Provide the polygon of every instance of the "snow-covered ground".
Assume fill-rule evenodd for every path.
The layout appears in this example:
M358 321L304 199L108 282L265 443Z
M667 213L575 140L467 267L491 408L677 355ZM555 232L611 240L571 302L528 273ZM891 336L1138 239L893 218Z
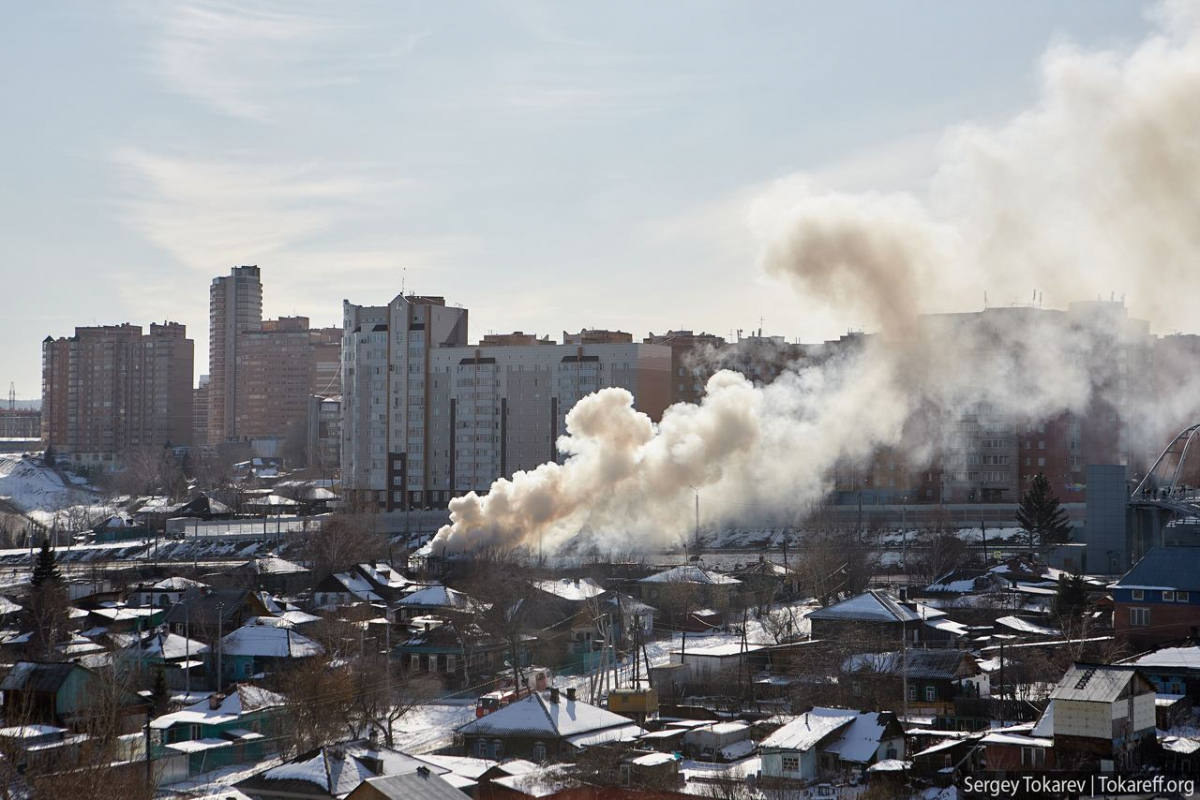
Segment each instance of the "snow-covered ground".
M475 706L472 700L451 704L428 704L417 707L405 714L393 727L394 745L397 749L412 754L431 753L441 748L453 744L454 730L475 718Z
M23 510L42 510L53 511L77 503L92 496L91 488L81 479L73 478L68 483L55 471L46 466L40 458L22 454L0 453L0 497L6 498Z

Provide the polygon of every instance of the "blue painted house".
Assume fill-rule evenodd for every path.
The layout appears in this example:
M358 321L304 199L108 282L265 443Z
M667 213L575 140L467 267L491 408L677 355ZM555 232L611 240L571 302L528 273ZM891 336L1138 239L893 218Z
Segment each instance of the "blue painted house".
M1170 643L1186 644L1200 639L1200 547L1173 546L1153 548L1124 576L1110 587L1114 603L1113 625L1119 640L1139 651Z
M156 758L178 753L188 754L189 774L193 775L234 764L256 762L273 752L272 740L280 733L286 698L255 686L239 685L227 694L213 694L208 698L181 710L153 719L150 724L152 756Z

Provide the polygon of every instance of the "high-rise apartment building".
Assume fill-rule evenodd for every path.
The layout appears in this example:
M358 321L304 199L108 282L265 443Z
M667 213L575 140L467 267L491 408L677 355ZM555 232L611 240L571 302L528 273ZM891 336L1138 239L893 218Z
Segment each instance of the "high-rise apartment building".
M209 440L208 431L209 390L210 379L208 375L201 375L193 392L193 431L192 442L197 445L207 444Z
M140 326L130 324L76 328L74 336L43 341L43 409L43 440L46 445L77 461L117 465L130 450L190 444L193 431L193 374L194 344L182 324L152 324L147 335Z
M278 454L289 439L302 447L307 440L312 396L338 396L340 388L342 330L338 328L311 329L305 316L263 320L261 272L257 266L234 267L230 275L214 279L210 293L210 353L208 393L208 443L250 442L260 454Z
M651 333L643 339L643 343L667 346L671 348L671 370L672 402L698 403L703 398L706 382L716 369L712 355L725 347L725 338L705 333L695 333L690 330L673 330L662 334Z
M256 331L262 329L262 288L259 268L255 266L239 266L232 269L230 275L214 278L210 288L209 396L208 424L209 443L237 441L241 438L237 429L238 348L240 341L239 334L244 331Z
M442 298L398 296L388 306L372 307L345 304L343 363L342 481L349 502L389 510L445 506L451 498L473 491L487 491L494 480L558 459L557 438L565 432L565 416L579 399L604 387L621 386L633 393L636 407L658 420L670 401L670 347L632 343L630 335L604 332L599 344L550 344L540 340L467 346L467 311L446 307Z

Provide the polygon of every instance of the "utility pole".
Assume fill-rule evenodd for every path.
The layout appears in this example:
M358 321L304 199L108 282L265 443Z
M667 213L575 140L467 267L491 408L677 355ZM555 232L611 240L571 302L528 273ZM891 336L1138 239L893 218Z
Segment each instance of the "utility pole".
M907 576L907 537L906 514L906 507L907 497L902 498L902 565Z
M185 663L190 662L190 608L185 604ZM185 693L188 697L188 702L190 705L190 674L191 668L190 663L185 668Z
M1000 680L1000 705L1001 727L1004 726L1006 719L1004 695L1004 664L1005 660L1004 653L1004 640L1000 641L1000 666L999 670Z
M219 692L223 684L223 647L222 640L223 608L223 603L218 603L218 620L217 655L217 683L216 690Z
M902 662L901 666L902 678L902 704L904 721L908 719L908 686L907 663L907 642L906 621L902 619Z

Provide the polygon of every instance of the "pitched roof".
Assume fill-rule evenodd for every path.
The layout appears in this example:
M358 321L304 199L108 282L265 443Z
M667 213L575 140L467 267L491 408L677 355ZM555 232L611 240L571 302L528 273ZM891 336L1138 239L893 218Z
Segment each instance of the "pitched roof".
M178 711L161 716L151 721L150 725L151 729L164 729L176 724L200 723L214 725L238 721L242 715L270 708L282 707L286 702L286 697L255 686L247 685L238 685L235 690L222 699L217 708L212 708L209 697Z
M1200 646L1192 646L1188 647L1174 647L1164 648L1129 659L1122 663L1144 668L1177 669L1187 669L1200 670Z
M328 746L302 754L285 763L240 782L238 786L252 792L255 787L275 791L312 792L314 786L334 797L344 797L364 782L380 775L394 775L414 772L421 766L439 775L449 771L399 751L386 748L375 748L362 741Z
M467 595L440 584L434 584L402 598L397 601L397 605L412 605L436 607L467 608L472 602Z
M568 601L579 602L594 598L604 593L604 589L589 579L564 579L535 581L534 586L540 590Z
M883 590L871 589L864 593L811 613L807 617L813 620L836 620L872 622L915 622L938 615L919 611L928 607L919 607L918 611L911 610L900 602L898 598Z
M403 774L369 778L365 783L384 797L399 800L462 800L465 794L450 783L427 768Z
M1172 589L1191 590L1200 589L1200 546L1174 546L1170 547L1157 547L1151 550L1118 581L1113 584L1114 588Z
M816 707L780 728L760 742L760 747L805 752L836 732L848 727L858 717L858 712L852 710Z
M58 692L73 670L84 668L72 663L59 663L23 661L16 663L0 683L0 690L9 691Z
M680 565L641 579L639 583L684 583L708 585L731 584L741 584L739 580L722 574L706 570L696 565Z
M1137 673L1133 667L1089 664L1072 664L1051 694L1053 700L1101 702L1112 702L1118 699L1125 688L1134 678Z
M535 693L479 719L474 720L459 728L457 732L465 734L508 735L543 735L549 737L572 737L613 728L623 728L631 725L629 719L593 705L579 701L568 700L564 694L560 696L559 703L551 702L546 693Z
M287 627L254 624L244 626L223 637L221 641L221 648L224 655L281 658L296 658L314 656L324 651L321 645L309 638L293 631Z
M964 662L971 658L969 653L952 649L921 650L913 649L907 651L907 674L909 678L940 679L952 679L956 677ZM844 670L850 672L865 671L886 674L902 674L902 661L900 652L857 654L847 658L843 665Z
M189 622L194 625L216 625L219 614L224 622L234 618L249 594L248 590L230 589L210 589L204 587L190 589L183 593L178 602L171 606L164 617L164 622L168 624L182 624Z

